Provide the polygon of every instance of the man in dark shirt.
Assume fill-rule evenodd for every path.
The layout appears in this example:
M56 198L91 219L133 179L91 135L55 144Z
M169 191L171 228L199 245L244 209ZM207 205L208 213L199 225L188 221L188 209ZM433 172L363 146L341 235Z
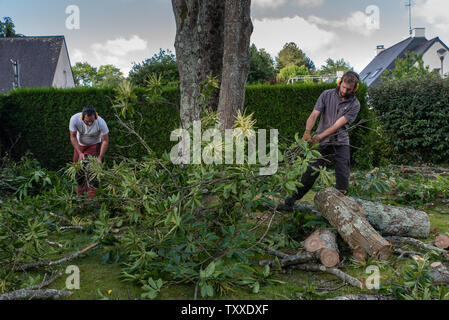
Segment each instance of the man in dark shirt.
M325 164L326 159L333 157L334 161L336 180L336 189L340 190L343 194L347 193L349 182L350 149L348 129L350 124L355 120L360 110L360 103L354 95L358 88L359 80L359 76L354 72L350 71L345 73L339 82L337 88L324 91L320 96L317 101L313 111L306 122L306 129L302 139L312 145L319 143L318 151L322 154L322 158L316 160L310 164L301 179L302 187L298 187L296 192L291 198L287 197L284 204L278 204L278 210L292 211L295 201L300 199L311 189L319 174L316 170ZM310 133L320 115L322 115L315 135L312 137Z

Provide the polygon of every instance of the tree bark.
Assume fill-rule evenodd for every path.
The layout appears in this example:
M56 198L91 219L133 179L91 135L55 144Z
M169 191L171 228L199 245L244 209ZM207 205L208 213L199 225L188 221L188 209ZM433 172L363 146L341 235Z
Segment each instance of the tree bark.
M362 206L366 213L365 217L370 224L383 235L399 236L403 236L415 238L428 238L430 231L430 221L428 216L425 212L409 208L405 208L392 206L360 199L351 198Z
M389 236L385 238L392 243L407 244L412 245L428 251L435 251L441 256L444 258L449 259L449 255L445 250L423 242L413 238L407 237Z
M225 0L225 7L224 45L223 62L223 68L218 109L222 132L223 130L232 128L237 110L243 111L245 95L246 84L249 68L249 51L250 39L253 29L250 13L251 0Z
M284 258L278 259L280 266L283 267L291 265L300 264L309 262L313 262L317 260L316 255L312 253L305 251L301 251L294 255L288 255ZM262 266L267 265L268 265L272 266L276 264L276 260L274 259L270 259L272 260L263 260L258 263Z
M62 298L68 296L72 294L70 291L51 289L32 290L26 289L21 289L0 295L0 300L42 300L57 299Z
M392 253L392 245L386 240L363 218L366 214L361 205L345 196L334 188L327 188L320 191L316 194L314 199L315 205L325 218L329 221L331 225L335 227L341 236L349 245L353 249L362 248L366 251L368 255L373 256L380 260L388 260Z
M209 0L205 1L189 0L172 0L172 5L176 23L176 29L175 48L178 65L180 80L181 101L180 102L180 117L182 127L187 129L192 125L194 120L199 120L201 111L206 103L199 98L201 93L200 84L206 80L208 75L215 77L221 78L222 71L223 49L224 11L225 6L224 1L217 1ZM218 102L218 92L205 102L210 106L216 111Z
M325 266L330 268L336 266L340 261L339 257L338 248L335 235L332 231L326 229L324 230L318 230L315 232L305 240L305 247L307 251L311 252L315 252L317 259Z
M361 301L364 300L393 300L393 298L389 296L375 295L363 295L365 294L358 295L350 294L348 295L325 299L328 300L357 300Z

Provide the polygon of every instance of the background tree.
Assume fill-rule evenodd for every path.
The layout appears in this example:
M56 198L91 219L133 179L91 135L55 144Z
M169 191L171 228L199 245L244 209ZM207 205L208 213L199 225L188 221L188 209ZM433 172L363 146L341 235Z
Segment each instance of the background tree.
M299 67L303 65L307 68L310 73L314 72L315 66L312 60L293 42L288 42L290 43L286 43L276 58L276 69L278 72L283 68L291 64L293 64Z
M321 67L317 72L320 75L334 75L339 71L347 72L348 71L352 71L353 69L348 62L346 62L343 58L335 61L331 58L326 59L326 64Z
M72 68L72 72L74 76L76 86L106 87L110 86L114 86L118 85L120 81L124 79L123 73L116 67L112 65L103 65L98 68L92 66L86 62L77 62Z
M0 20L0 38L3 37L22 37L25 35L21 34L17 34L15 31L15 26L11 18L9 17L3 17L3 21Z
M274 76L275 72L274 66L274 62L270 55L263 49L258 50L256 46L252 44L249 49L250 59L250 66L248 76L248 83L254 83L263 82L267 81Z
M428 76L434 74L434 73L429 70L429 66L425 66L422 58L423 54L419 55L413 52L405 52L405 58L396 58L395 62L395 66L393 69L385 71L381 78L383 80L395 79L416 78L424 76ZM435 73L437 76L439 74Z
M190 127L194 120L199 120L201 112L207 104L212 110L218 110L223 129L231 127L237 110L243 108L245 89L249 66L249 42L253 27L250 15L250 0L227 0L223 1L207 0L202 1L190 0L172 0L172 4L176 23L176 31L175 46L179 72L181 97L180 108L181 125L185 128ZM199 99L204 82L210 79L215 79L220 82L219 89L206 99Z
M279 73L276 78L278 82L282 82L285 83L291 78L298 75L310 75L309 71L306 66L303 65L299 67L293 64L291 64L281 69ZM294 82L312 82L311 78L306 80L299 80Z
M179 83L179 75L176 57L169 49L165 50L160 49L159 53L154 55L149 59L147 59L138 64L134 64L128 76L129 80L136 86L145 86L151 74L161 75L161 80L162 84L166 85L170 83L176 84Z
M78 62L73 66L72 67L72 71L74 78L76 86L92 86L95 82L97 71L97 69L86 62Z

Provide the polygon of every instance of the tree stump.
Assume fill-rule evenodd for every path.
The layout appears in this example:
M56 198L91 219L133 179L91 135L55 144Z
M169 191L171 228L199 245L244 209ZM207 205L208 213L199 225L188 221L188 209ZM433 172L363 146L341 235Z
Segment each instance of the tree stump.
M325 266L329 268L336 266L340 261L339 257L338 248L336 241L336 235L331 231L327 229L323 230L318 230L306 239L305 243L305 247L307 251L311 252L315 252L317 259Z
M362 206L355 201L350 199L334 188L327 188L320 191L316 194L314 199L315 205L322 214L338 232L353 250L359 248L363 248L369 256L374 256L380 260L388 260L393 252L391 244L380 235L369 223L365 218L366 213Z
M430 221L428 216L425 212L413 209L414 208L405 208L387 205L384 205L380 203L353 198L349 198L354 200L362 206L366 213L365 218L371 225L383 235L388 236L396 236L418 238L428 238L430 231Z

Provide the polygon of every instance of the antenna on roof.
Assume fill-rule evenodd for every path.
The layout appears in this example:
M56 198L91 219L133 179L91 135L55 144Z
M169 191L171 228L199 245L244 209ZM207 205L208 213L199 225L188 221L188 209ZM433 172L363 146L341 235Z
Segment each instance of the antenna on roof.
M9 59L12 64L13 69L14 73L13 89L20 88L19 68L19 64L18 60Z
M409 33L411 37L413 33L412 28L412 0L408 0L408 1L409 2L404 5L409 8Z

